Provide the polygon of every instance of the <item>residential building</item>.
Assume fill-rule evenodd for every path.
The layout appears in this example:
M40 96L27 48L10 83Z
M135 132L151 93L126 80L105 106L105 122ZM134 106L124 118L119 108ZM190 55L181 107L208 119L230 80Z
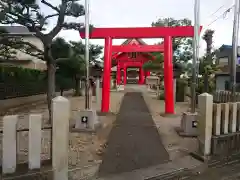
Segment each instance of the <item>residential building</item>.
M14 59L7 59L9 60L0 59L0 63L4 65L13 66L18 66L26 68L42 70L46 70L47 69L46 64L46 62L34 56L32 56L21 51L16 49L16 58ZM38 48L38 49L43 50L43 45L40 39L37 38L34 34L35 33L29 32L29 31L26 27L22 26L0 26L0 29L4 29L7 31L7 35L15 37L21 37L23 42L24 41L30 43Z
M217 59L216 64L218 65L219 69L219 71L215 73L216 81L216 90L229 90L230 88L230 73L231 69L232 51L232 46L228 45L223 45L219 48L219 52L217 54ZM237 64L236 70L236 79L237 87L240 83L240 68ZM240 51L240 47L239 45L239 49ZM240 63L236 63L238 64Z

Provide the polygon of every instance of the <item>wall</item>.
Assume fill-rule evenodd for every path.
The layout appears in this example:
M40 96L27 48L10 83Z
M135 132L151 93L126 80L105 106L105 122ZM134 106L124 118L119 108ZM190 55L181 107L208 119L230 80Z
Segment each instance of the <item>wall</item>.
M33 69L46 70L46 65L44 61L39 59L36 57L29 55L18 50L16 50L16 56L19 61L24 60L31 60L32 62L27 63L23 63L19 62L19 63L14 62L17 66L21 66L21 67ZM29 36L29 35L27 36L23 36L22 39L24 41L30 43L35 46L40 50L43 50L44 48L42 43L39 39L34 36Z
M230 79L229 75L225 75L227 76L216 76L216 90L225 90L225 81L230 81Z

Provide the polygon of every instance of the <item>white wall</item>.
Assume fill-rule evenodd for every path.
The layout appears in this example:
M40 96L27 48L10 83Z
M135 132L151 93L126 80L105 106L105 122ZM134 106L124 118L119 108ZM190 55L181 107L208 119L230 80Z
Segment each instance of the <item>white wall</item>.
M32 44L38 48L38 49L42 50L44 49L43 46L42 42L39 40L41 39L39 39L34 36L24 36L22 39L23 41L28 42ZM22 60L32 60L36 62L37 61L43 61L37 58L38 57L31 56L22 52L18 50L16 50L17 54L16 55L17 59Z

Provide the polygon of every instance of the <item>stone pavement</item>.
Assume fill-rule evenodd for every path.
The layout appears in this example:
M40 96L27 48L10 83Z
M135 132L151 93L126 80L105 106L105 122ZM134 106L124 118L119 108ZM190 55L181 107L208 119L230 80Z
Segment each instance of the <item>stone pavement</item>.
M141 168L145 168L167 162L169 160L167 151L165 149L162 143L159 135L148 108L142 96L142 92L127 92L124 97L118 115L108 139L106 152L104 155L102 164L100 166L99 172L99 176L105 176L111 174L116 174L124 172L129 172Z

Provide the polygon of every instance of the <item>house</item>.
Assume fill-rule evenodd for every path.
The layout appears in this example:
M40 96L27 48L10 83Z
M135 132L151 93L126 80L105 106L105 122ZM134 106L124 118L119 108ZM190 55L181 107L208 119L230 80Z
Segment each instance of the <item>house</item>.
M232 53L232 46L228 45L223 45L219 48L219 52L216 54L217 58L216 64L218 65L219 69L219 71L215 73L216 85L216 90L229 90L230 88L230 77ZM240 67L238 66L237 65L236 72L236 80L237 86L240 85ZM239 48L240 51L240 45L238 48Z
M0 61L1 65L14 66L16 66L26 68L42 70L46 70L47 69L46 62L38 58L25 53L21 51L16 49L16 58L14 59L7 59L9 60L0 59ZM7 36L16 37L21 37L23 42L24 41L30 43L38 48L38 49L43 50L43 45L41 41L33 34L35 33L29 32L29 31L26 27L22 26L0 26L0 29L5 29L3 30L7 31Z

